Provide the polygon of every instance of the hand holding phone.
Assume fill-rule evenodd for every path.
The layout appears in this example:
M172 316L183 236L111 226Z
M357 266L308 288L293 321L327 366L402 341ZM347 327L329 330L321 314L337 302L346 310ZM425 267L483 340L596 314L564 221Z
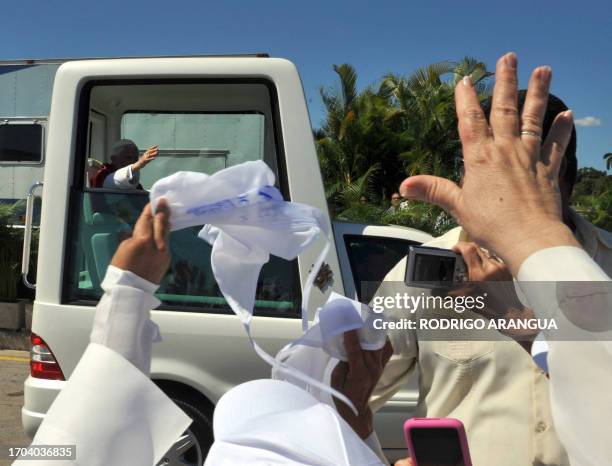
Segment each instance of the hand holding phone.
M414 418L406 421L404 425L404 434L410 456L414 466L472 466L465 429L461 421L451 418Z

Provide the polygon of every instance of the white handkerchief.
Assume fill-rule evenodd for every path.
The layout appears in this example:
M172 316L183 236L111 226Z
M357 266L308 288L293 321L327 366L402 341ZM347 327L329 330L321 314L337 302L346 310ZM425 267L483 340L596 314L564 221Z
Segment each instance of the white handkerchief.
M318 310L315 319L315 324L301 337L283 348L277 355L276 360L284 364L273 366L272 379L285 380L307 391L318 400L335 407L331 395L337 395L329 387L331 373L339 360L347 361L347 356L344 344L344 333L353 330L357 330L362 348L366 350L379 350L383 348L386 342L387 334L386 330L374 328L373 319L384 319L383 314L375 314L369 306L342 296L333 292L324 306ZM312 384L305 380L294 377L294 371L306 374L312 379L319 381L322 384ZM288 372L287 367L293 370Z
M284 201L278 189L274 187L275 177L270 168L262 161L253 161L234 166L209 175L193 172L179 172L157 181L153 186L150 195L154 212L160 198L165 198L171 210L170 227L175 230L197 225L206 225L198 235L212 245L211 266L221 291L228 301L232 309L247 326L250 322L254 305L257 281L261 268L269 259L270 254L289 260L293 259L316 240L319 234L329 237L327 224L323 215L318 209L306 205ZM308 283L312 283L325 255L325 250L315 265ZM303 310L307 304L309 289L304 289ZM307 313L302 317L307 320Z

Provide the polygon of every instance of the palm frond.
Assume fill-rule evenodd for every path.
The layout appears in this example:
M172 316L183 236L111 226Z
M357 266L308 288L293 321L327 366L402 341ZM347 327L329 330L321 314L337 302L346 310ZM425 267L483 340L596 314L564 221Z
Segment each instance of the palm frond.
M349 64L344 64L340 65L333 65L333 69L338 75L340 79L341 91L343 103L343 107L346 113L348 111L355 100L357 96L357 89L356 85L357 81L357 75L353 66Z

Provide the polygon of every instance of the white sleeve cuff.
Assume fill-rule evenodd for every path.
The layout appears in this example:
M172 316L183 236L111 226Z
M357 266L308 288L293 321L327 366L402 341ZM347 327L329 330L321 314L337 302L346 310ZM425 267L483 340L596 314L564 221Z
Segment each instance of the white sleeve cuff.
M104 279L101 285L102 289L106 291L115 285L122 285L135 288L152 295L156 292L159 286L145 279L130 271L126 271L112 265L109 265Z
M521 266L518 273L518 281L552 281L556 282L563 281L605 281L610 279L605 273L582 248L571 246L561 246L543 249L534 253L525 260Z
M583 249L571 246L561 246L541 250L531 255L524 261L519 270L518 277L519 284L536 316L540 318L552 318L556 313L559 307L558 283L563 282L594 281L609 281L610 279L606 274Z
M149 375L152 347L152 343L161 340L158 326L150 320L150 310L155 308L161 303L153 294L158 286L130 272L122 270L110 265L102 286L105 292L97 307L90 342L103 345L118 353L137 367L145 374Z

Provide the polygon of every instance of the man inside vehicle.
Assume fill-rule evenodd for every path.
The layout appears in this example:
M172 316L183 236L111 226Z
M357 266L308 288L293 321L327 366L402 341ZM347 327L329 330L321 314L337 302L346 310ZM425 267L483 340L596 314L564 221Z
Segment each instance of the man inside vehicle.
M128 139L122 139L115 142L111 148L110 157L111 163L104 163L94 176L92 182L92 187L96 188L119 189L143 189L139 182L139 171L158 156L158 146L156 145L149 148L139 157L139 150L135 143Z

